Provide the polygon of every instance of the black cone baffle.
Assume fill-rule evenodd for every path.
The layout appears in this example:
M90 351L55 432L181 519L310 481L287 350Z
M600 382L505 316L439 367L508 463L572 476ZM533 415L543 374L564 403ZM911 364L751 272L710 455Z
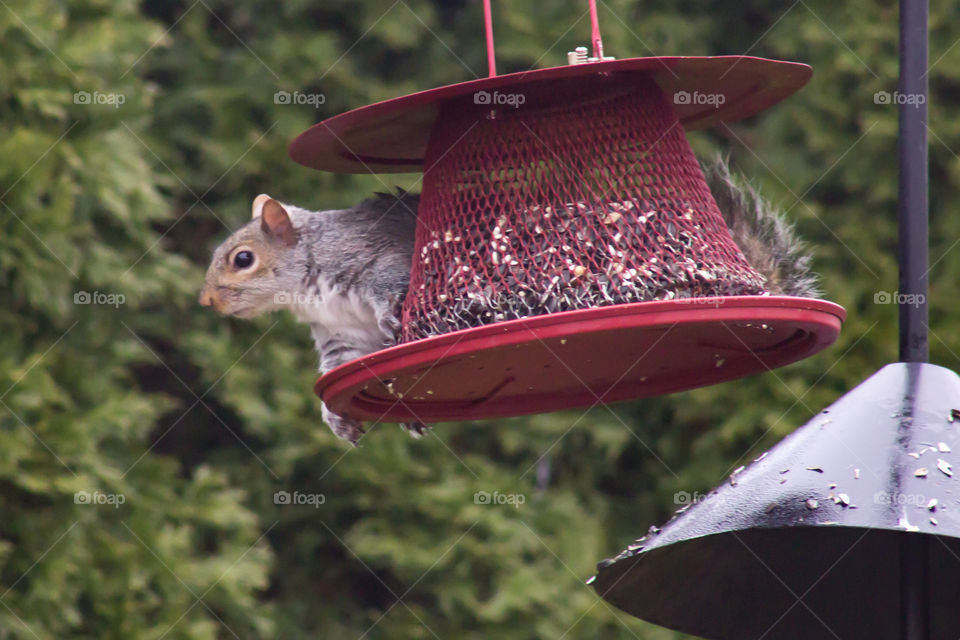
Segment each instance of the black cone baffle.
M681 511L660 530L655 529L615 558L601 562L593 583L599 595L623 610L652 623L708 638L738 640L761 637L767 640L822 638L893 640L903 637L904 585L912 579L927 596L930 640L957 640L960 636L960 376L946 368L924 363L890 363L700 501ZM906 547L921 550L922 565L903 562Z

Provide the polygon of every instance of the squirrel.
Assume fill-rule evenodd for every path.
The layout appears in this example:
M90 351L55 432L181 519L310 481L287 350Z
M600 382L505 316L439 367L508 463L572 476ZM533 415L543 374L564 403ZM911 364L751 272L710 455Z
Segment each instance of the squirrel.
M322 372L396 343L401 333L400 308L409 286L419 196L400 191L396 195L380 194L346 210L312 211L277 201L264 193L255 198L252 208L252 220L236 231L214 251L199 300L202 305L228 315L246 318L281 309L290 310L298 320L310 326ZM810 270L810 255L777 210L759 195L755 188L732 174L726 161L719 157L704 167L704 175L732 236L753 268L766 278L766 289L771 294L818 298L817 278ZM364 433L362 422L335 414L324 404L322 417L336 435L355 445ZM417 438L425 432L426 426L418 422L401 425Z
M247 318L287 308L298 320L309 325L322 372L396 343L400 333L400 307L408 287L414 241L418 197L401 191L396 195L379 194L349 209L316 212L280 202L265 194L257 195L252 206L252 220L237 230L215 250L199 297L200 304L227 315ZM362 422L335 414L324 404L321 416L335 434L356 446L364 431ZM428 427L419 422L400 425L416 438L422 436Z

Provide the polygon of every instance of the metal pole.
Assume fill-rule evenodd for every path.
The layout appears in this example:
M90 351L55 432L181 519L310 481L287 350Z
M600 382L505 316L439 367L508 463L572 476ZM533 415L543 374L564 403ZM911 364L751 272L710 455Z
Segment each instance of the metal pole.
M927 140L928 0L900 0L900 75L897 99L899 111L899 238L898 255L900 268L899 281L900 304L899 308L900 360L908 362L926 362L928 358L928 312L927 305L928 283L928 162ZM926 535L903 533L901 544L901 633L903 640L929 640L928 554Z
M928 0L900 0L900 78L897 99L899 111L899 262L900 266L899 289L901 303L899 308L900 338L899 352L901 362L926 362L928 358L928 313L927 304L928 282L928 168L927 137Z
M929 626L928 559L927 552L928 534L904 532L901 536L901 583L902 631L901 635L904 640L929 640Z

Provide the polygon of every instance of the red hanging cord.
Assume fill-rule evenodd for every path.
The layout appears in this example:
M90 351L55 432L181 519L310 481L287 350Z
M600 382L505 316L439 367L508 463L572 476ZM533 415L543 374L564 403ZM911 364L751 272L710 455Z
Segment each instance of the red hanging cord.
M484 11L486 38L489 77L497 76L496 71L495 55L492 23L491 0L484 0Z
M589 7L592 32L591 37L593 57L599 60L603 60L603 48L599 25L596 0L589 0Z

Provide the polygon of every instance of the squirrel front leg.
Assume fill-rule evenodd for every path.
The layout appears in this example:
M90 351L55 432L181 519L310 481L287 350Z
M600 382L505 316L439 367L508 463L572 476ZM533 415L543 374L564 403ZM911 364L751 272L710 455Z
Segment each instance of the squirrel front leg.
M378 328L383 335L384 340L383 345L387 347L397 344L401 336L402 324L399 316L400 310L400 304L398 300L390 298L382 298L374 296L371 304L377 323Z
M366 351L353 344L343 336L331 333L327 328L321 325L316 324L311 326L311 331L319 357L319 367L321 374L329 371L339 365L361 356L366 355ZM324 403L322 407L322 417L337 437L349 441L352 445L357 446L359 440L365 433L361 422L335 413Z
M402 324L398 316L399 310L399 300L384 299L373 305L380 331L384 334L385 339L384 346L388 347L397 344L401 335ZM400 427L415 438L420 438L430 429L429 425L417 421L408 423L401 423Z

